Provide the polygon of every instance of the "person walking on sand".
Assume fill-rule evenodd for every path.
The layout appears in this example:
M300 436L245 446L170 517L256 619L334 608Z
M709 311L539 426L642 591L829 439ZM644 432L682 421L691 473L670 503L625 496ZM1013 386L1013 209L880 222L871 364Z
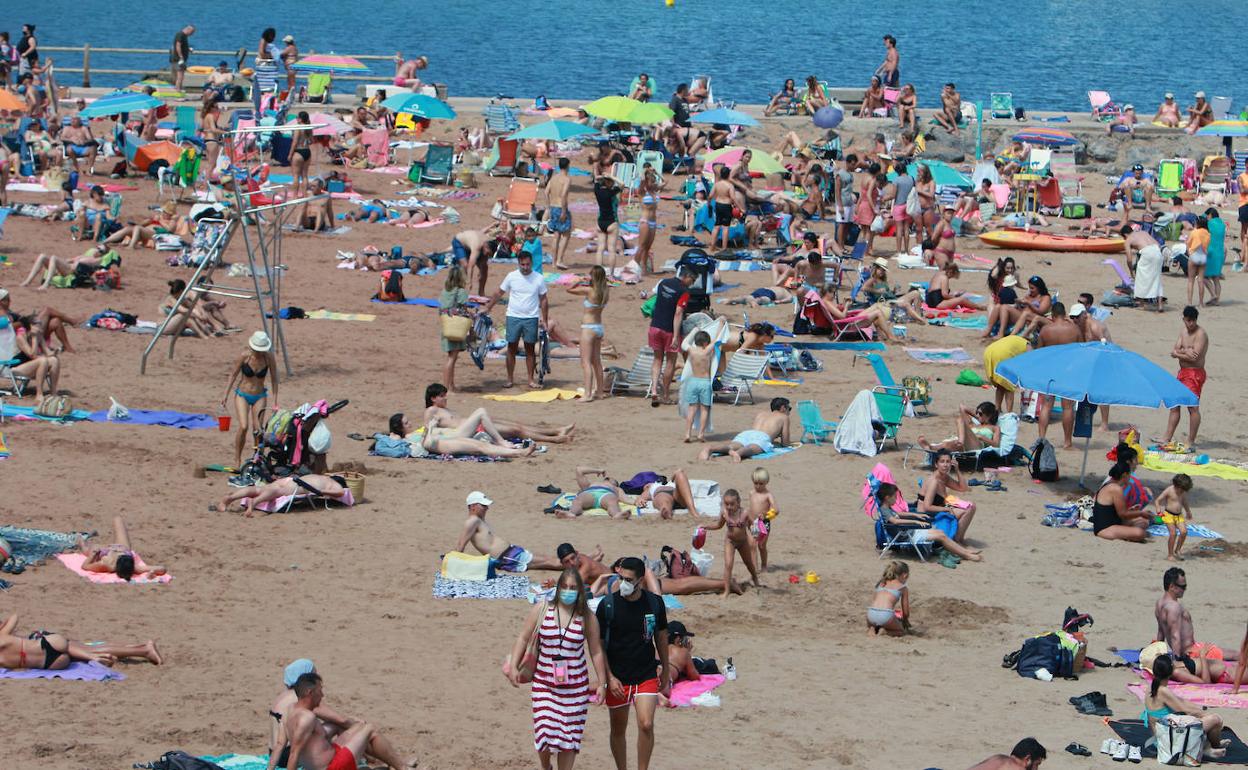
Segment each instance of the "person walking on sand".
M750 532L751 517L742 507L739 492L734 489L729 489L722 494L720 515L715 523L704 527L708 531L727 527L724 552L724 572L722 596L727 596L731 593L730 589L735 556L739 554L749 573L754 586L761 587L754 559L756 544Z
M637 557L626 557L616 566L618 592L608 594L598 605L596 612L609 672L606 704L610 711L610 746L616 770L628 770L627 734L630 705L635 712L638 731L636 770L648 770L655 740L654 722L659 696L669 697L671 689L668 644L668 621L662 598L640 587L646 573L645 563ZM655 664L656 656L659 662L657 674Z
M647 342L654 355L649 386L646 396L651 399L651 407L657 407L665 403L670 405L670 389L674 376L679 350L675 334L683 322L683 309L686 303L690 287L696 278L695 274L687 268L678 268L677 275L660 281L654 290L655 301L649 324Z
M1201 421L1199 402L1207 376L1205 369L1205 360L1209 345L1209 338L1206 331L1198 324L1199 312L1195 307L1188 305L1182 312L1184 327L1170 355L1179 361L1178 379L1197 396L1197 405L1188 407L1189 421L1188 439L1186 448L1189 452L1194 448ZM1162 444L1170 444L1181 420L1181 406L1170 409L1167 427Z
M521 251L517 260L517 269L505 276L498 289L481 311L486 314L508 293L505 336L507 344L507 356L506 360L507 378L504 388L515 387L514 376L519 343L523 340L526 355L525 364L529 389L538 389L535 372L535 366L537 361L536 350L540 329L547 326L549 309L547 297L547 287L542 275L533 270L532 256L526 251Z
M569 269L565 261L572 228L572 217L569 203L570 177L570 158L560 157L558 163L558 172L552 174L546 185L548 209L546 219L547 228L555 235L555 242L552 250L555 262L554 269L559 270Z
M469 298L464 271L457 263L448 270L443 289L439 297L439 310L440 322L443 317L471 317L472 312L468 302ZM448 391L455 392L455 382L454 377L457 360L460 353L467 349L468 338L456 340L448 339L443 332L439 334L442 351L447 355L443 367L443 379Z
M1189 475L1181 473L1174 476L1170 485L1154 500L1155 512L1168 530L1167 561L1182 561L1181 551L1187 536L1187 520L1194 518L1187 498L1194 484Z
M237 361L231 372L220 406L223 411L232 392L234 396L233 402L237 429L235 437L235 468L241 466L243 449L252 432L259 428L259 414L268 407L269 393L265 386L266 377L270 379L272 386L272 405L275 410L278 406L278 379L276 359L272 352L272 341L264 331L257 331L248 340L248 350Z

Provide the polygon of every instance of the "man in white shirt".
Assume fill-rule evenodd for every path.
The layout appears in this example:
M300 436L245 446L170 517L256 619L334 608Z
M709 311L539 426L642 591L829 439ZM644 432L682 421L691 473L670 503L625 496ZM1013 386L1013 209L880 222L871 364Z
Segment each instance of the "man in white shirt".
M507 309L505 338L507 343L507 381L504 387L514 387L514 370L520 339L524 340L529 388L534 389L538 387L535 377L535 348L539 334L539 320L541 329L547 325L548 313L547 289L543 276L532 269L532 258L529 252L521 251L518 257L518 269L507 274L484 308L484 312L488 313L506 292L509 296Z

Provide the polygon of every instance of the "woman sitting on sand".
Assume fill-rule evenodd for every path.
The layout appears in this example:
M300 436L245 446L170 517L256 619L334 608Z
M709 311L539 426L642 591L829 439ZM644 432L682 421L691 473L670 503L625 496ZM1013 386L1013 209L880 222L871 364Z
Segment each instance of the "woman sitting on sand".
M896 106L899 125L913 136L917 136L919 130L917 114L917 96L913 84L907 83L902 88Z
M70 228L75 240L95 240L99 234L100 229L110 213L110 205L107 201L103 187L99 185L93 185L90 189L86 200L83 205L82 214L85 223L81 228L76 224Z
M919 323L927 323L922 311L923 293L918 289L912 289L899 296L894 296L892 288L889 284L887 269L888 263L885 258L876 258L871 265L871 271L860 289L860 293L871 306L881 302L889 302L893 305L903 308L908 316Z
M933 514L943 511L953 515L957 520L957 529L953 536L953 540L960 544L965 542L967 532L977 510L973 503L966 502L965 507L953 505L947 502L946 496L949 491L963 493L970 491L950 451L943 448L937 450L934 459L934 468L922 485L923 494L916 503L917 512L928 514Z
M1172 715L1185 715L1199 721L1207 741L1203 756L1210 759L1223 759L1232 741L1222 738L1224 724L1221 716L1207 713L1203 707L1179 697L1168 687L1174 670L1173 658L1169 655L1159 655L1154 661L1152 671L1153 676L1149 691L1144 700L1144 709L1140 716L1152 733L1154 722L1165 722Z
M1129 509L1125 498L1124 489L1130 475L1130 466L1125 462L1120 460L1109 470L1109 480L1094 494L1092 513L1093 532L1098 537L1109 540L1124 540L1132 542L1147 542L1149 537L1147 529L1152 522L1152 515L1150 511L1135 509Z
M988 316L988 327L980 337L987 339L991 337L994 325L998 330L995 338L1002 339L1007 335L1009 329L1016 327L1021 330L1020 322L1028 314L1047 315L1052 305L1052 299L1042 278L1038 276L1032 276L1028 281L1028 294L1011 304L999 303L991 309Z
M882 629L888 636L902 636L910 630L909 616L910 612L909 595L906 581L909 576L909 567L905 562L894 561L889 563L874 590L874 598L866 613L869 635L878 635Z
M773 96L764 111L764 115L768 117L774 115L782 109L787 109L796 101L797 97L795 82L791 77L785 80L781 90Z
M0 625L0 667L10 669L64 670L74 662L95 663L111 667L120 659L143 659L159 666L163 661L154 640L126 645L104 642L93 643L89 645L71 640L62 634L39 630L26 639L13 634L18 624L18 616L15 612Z
M812 73L806 80L806 92L804 98L804 102L808 113L812 115L819 109L829 105L829 100L824 87Z
M912 511L901 512L894 509L899 492L895 484L881 483L878 487L873 505L877 507L879 516L883 517L886 524L900 526L920 524L931 527L912 531L912 541L917 544L928 543L939 546L961 559L969 561L983 561L981 550L967 547L951 538L943 531L931 525L938 516Z
M114 544L100 548L90 549L81 534L78 539L81 554L86 557L82 565L84 571L100 573L115 574L127 582L136 575L146 575L150 577L156 577L166 574L167 570L161 565L147 565L133 549L128 534L128 530L122 517L118 516L113 518Z
M970 451L986 448L1000 447L1001 433L998 423L998 410L992 402L981 402L973 411L960 403L957 427L957 436L945 440L937 444L932 444L922 434L917 437L917 444L929 453L941 450L958 451Z
M189 221L186 217L177 214L177 204L173 201L166 201L157 214L143 223L132 223L123 227L105 240L105 244L125 244L132 249L142 246L148 248L156 248L156 235L172 234L182 237L189 237L191 233Z
M327 194L324 181L318 177L312 179L308 192L308 196L325 196L316 200L312 200L303 204L295 224L296 227L315 232L333 229L335 219L332 204L332 198Z
M951 287L951 281L960 276L960 270L957 264L951 261L930 281L925 297L925 303L927 307L936 310L950 310L962 308L968 308L974 310L986 310L984 305L969 298L964 291L954 291Z

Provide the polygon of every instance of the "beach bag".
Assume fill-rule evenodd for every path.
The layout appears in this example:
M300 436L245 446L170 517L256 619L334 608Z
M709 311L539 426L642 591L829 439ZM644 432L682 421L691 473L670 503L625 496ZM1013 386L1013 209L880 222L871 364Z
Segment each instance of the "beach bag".
M459 315L441 315L441 333L444 338L451 342L462 342L467 339L472 323L470 317Z
M1054 446L1046 439L1040 438L1032 445L1031 450L1032 457L1029 470L1033 479L1044 482L1055 482L1059 477L1058 467Z
M870 229L873 233L880 234L884 232L886 227L885 221L882 215L877 214L870 225Z
M1062 644L1062 640L1057 633L1049 632L1024 641L1017 660L1017 672L1021 677L1036 678L1036 672L1042 669L1046 670L1055 678L1078 678L1074 666L1075 651Z
M135 764L134 767L150 770L222 770L221 766L188 754L179 750L175 750L166 753L154 762L142 764Z
M100 269L93 272L93 285L96 290L110 291L121 287L121 273L118 266L116 264L106 269Z
M381 283L379 291L373 298L384 302L405 302L402 284L404 276L396 270L386 270L381 272Z
M700 572L687 551L678 551L669 547L665 549L669 554L666 562L669 578L680 578L700 575Z
M45 417L58 418L64 417L70 413L71 409L69 400L64 396L50 395L44 397L34 409L34 414Z
M917 187L912 187L905 201L905 210L908 216L915 218L919 216L922 212L922 205L917 191Z
M925 405L931 403L930 387L930 383L926 377L913 375L904 377L902 381L902 385L905 391L907 398L910 402Z
M372 454L383 457L398 458L406 458L411 456L411 443L405 439L393 439L388 434L374 434L375 441Z
M1171 714L1161 720L1153 720L1153 733L1156 743L1157 755L1159 764L1186 767L1197 767L1201 765L1205 741L1203 726L1198 718L1185 715Z

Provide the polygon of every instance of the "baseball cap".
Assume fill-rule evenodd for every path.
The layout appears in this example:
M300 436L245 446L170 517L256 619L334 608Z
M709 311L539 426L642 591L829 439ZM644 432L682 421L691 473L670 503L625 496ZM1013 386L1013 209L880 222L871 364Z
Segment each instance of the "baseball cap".
M683 623L679 621L669 621L667 629L669 638L678 636L687 637L692 637L697 636L693 633L688 631Z
M1127 104L1123 107L1124 111L1133 110L1135 109L1133 104Z
M1132 171L1143 171L1144 169L1143 165L1138 163L1137 163L1132 166Z
M576 553L575 547L569 543L563 543L558 546L556 552L557 558L561 560L568 556Z
M1197 91L1195 95L1195 98L1202 99L1206 97L1206 95L1204 91Z
M287 43L291 43L295 41L295 39L293 35L287 35L283 38L283 42Z
M1071 318L1075 318L1086 312L1086 307L1081 303L1076 303L1070 307L1067 314Z
M314 672L315 668L313 661L309 659L298 659L288 665L284 671L283 681L285 686L289 688L294 686L299 677L304 674Z
M488 506L492 505L493 501L482 492L478 491L473 491L466 497L466 504L471 506L477 504Z
M1171 92L1166 92L1163 97L1167 100L1172 100L1175 98L1173 93Z

